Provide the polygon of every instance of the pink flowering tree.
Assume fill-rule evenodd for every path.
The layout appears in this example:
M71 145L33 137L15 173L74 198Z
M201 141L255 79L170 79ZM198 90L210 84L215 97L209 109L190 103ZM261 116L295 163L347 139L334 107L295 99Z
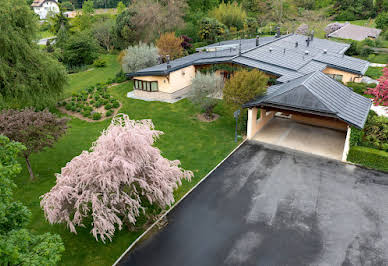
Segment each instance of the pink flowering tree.
M71 232L76 233L76 226L87 226L83 223L91 219L92 233L97 241L101 239L104 243L107 238L111 240L117 227L120 231L124 223L128 225L134 224L141 213L145 214L145 205L154 204L162 208L172 205L174 201L173 192L181 183L182 179L190 180L193 175L192 171L186 171L179 167L180 161L171 161L163 157L160 150L152 145L163 132L154 130L152 120L133 121L126 115L122 114L115 117L108 128L102 134L92 146L91 151L84 151L78 156L74 158L62 169L60 174L56 174L57 179L56 184L49 192L42 196L41 206L49 223L66 223Z
M383 71L383 75L377 80L379 81L378 85L374 88L368 88L367 92L365 93L374 96L373 101L375 105L377 105L388 106L388 68L384 68Z

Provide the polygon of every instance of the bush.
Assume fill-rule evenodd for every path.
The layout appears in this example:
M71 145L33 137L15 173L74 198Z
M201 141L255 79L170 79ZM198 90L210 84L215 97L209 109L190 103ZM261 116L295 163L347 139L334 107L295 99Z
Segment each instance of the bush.
M67 103L65 107L66 110L71 110L72 106L72 104L71 103Z
M126 49L123 56L121 61L122 65L123 71L127 73L135 72L141 69L155 65L158 63L158 49L152 44L150 45L142 43L139 43L139 45L131 46Z
M97 120L101 119L101 113L97 112L95 112L94 114L93 112L92 118L93 120Z
M105 115L107 116L105 117L108 117L112 115L113 113L113 111L112 110L108 110Z
M355 146L350 148L347 160L351 162L363 165L367 167L385 171L388 171L388 152L377 150L372 148L357 146Z
M86 111L82 112L82 115L85 117L90 117L91 113L89 110L84 110Z
M112 109L112 105L110 104L106 104L105 107L106 110L108 110Z
M119 102L116 101L112 103L112 107L115 108L119 108L120 105Z
M382 29L386 29L388 25L388 12L381 12L377 17L375 21L376 27Z
M81 32L71 35L64 45L63 54L63 62L67 65L71 67L77 66L88 65L92 64L94 60L98 57L99 46L95 39L87 33Z
M107 63L105 59L100 58L100 59L95 60L93 64L94 66L99 68L106 67Z
M217 19L211 18L203 18L200 24L199 35L202 41L203 40L209 42L215 42L218 37L226 33L227 31L226 26L218 21Z
M361 50L360 55L363 57L367 57L374 52L373 51L371 48L367 47L363 47Z
M99 100L97 101L96 102L94 105L97 109L98 108L102 106L103 104L103 102Z
M238 29L239 30L243 29L244 25L244 23L247 17L246 13L242 7L242 6L235 2L231 3L232 2L226 3L222 2L218 7L214 9L210 12L211 16L215 18L220 22L225 25L229 28L234 27Z

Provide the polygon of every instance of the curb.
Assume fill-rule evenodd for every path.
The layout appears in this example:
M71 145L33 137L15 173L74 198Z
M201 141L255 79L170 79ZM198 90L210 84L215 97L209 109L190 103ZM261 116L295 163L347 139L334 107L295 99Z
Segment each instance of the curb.
M243 144L248 140L246 139L245 139L235 148L219 163L203 178L193 187L180 199L168 210L160 217L149 227L128 247L114 263L112 266L117 266L118 264L122 259L134 246L158 224L163 219L182 201L198 186L209 176L225 161Z

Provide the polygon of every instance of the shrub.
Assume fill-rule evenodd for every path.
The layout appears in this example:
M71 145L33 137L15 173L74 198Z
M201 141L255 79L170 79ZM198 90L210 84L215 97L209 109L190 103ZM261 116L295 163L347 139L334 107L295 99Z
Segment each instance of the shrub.
M135 72L141 69L155 65L158 63L158 50L153 44L149 45L142 43L137 44L139 45L130 46L124 51L124 55L121 61L122 67L124 72L128 73Z
M105 115L107 116L105 117L108 117L112 115L113 113L113 111L112 110L108 110Z
M218 104L218 100L214 98L220 94L222 90L223 86L223 80L221 76L215 73L203 74L199 72L193 80L191 85L193 94L190 99L195 105L199 105L205 112L206 117L209 119L213 118L213 109Z
M269 79L267 75L262 72L255 69L250 71L246 70L237 71L231 79L226 82L224 90L223 90L225 102L231 105L235 108L241 108L242 104L243 104L253 99L258 96L265 94L267 85Z
M72 106L71 109L71 111L75 112L77 108L75 107L77 106Z
M363 57L368 57L372 52L373 54L373 50L371 48L367 47L363 47L362 49L361 47L360 55Z
M382 29L386 29L388 25L388 12L381 12L377 17L375 21L376 27Z
M102 106L103 104L103 102L99 100L97 101L96 102L94 105L97 109L98 108Z
M106 104L105 107L106 110L108 110L112 109L112 105L110 104Z
M98 56L99 47L95 39L87 33L82 32L80 33L76 33L70 36L71 37L67 40L63 50L63 60L66 65L71 66L79 66L92 64L93 62Z
M71 110L72 106L72 104L71 103L67 103L65 107L66 110Z
M92 118L93 120L97 120L101 119L101 113L97 112L95 112L94 114L93 112Z
M201 39L210 42L214 42L220 36L227 32L226 26L218 21L217 19L211 18L203 18L200 23L199 35Z
M373 83L369 84L364 83L348 82L346 85L351 88L353 89L353 91L363 96L367 96L364 94L367 92L368 88L372 88L376 87L376 84Z
M118 101L114 101L112 104L112 107L115 108L119 108L120 104Z
M388 152L377 150L372 148L357 146L355 146L350 148L347 160L351 162L363 165L367 167L385 171L388 171L388 163L387 165L388 157Z
M85 117L90 117L91 113L89 110L84 110L86 111L82 112L82 115Z
M156 42L156 46L158 47L159 55L163 57L164 59L168 54L172 60L183 56L183 49L182 45L183 41L183 38L175 36L175 32L169 32L161 35L159 39Z
M93 64L94 66L99 68L106 67L107 63L105 59L100 58L100 59L95 60Z
M247 17L246 13L242 7L242 6L235 2L231 3L231 2L226 3L222 2L218 7L214 9L210 12L211 16L215 18L220 22L225 25L229 28L234 27L238 29L239 30L243 29L244 25L244 23Z

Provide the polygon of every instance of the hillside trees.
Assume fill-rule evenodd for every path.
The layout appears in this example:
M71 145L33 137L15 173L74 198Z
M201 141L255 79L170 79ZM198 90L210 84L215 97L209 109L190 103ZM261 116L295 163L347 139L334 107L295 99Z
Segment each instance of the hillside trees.
M48 233L37 235L30 232L26 227L30 221L31 215L30 211L20 202L13 199L13 190L16 186L13 180L21 171L21 167L17 161L17 155L26 149L22 144L15 142L11 142L7 137L0 135L0 265L54 265L60 261L64 248L61 238L57 235Z
M122 52L122 57L121 61L122 67L124 72L128 73L135 72L141 69L155 65L158 63L158 49L152 44L148 45L144 43L139 43L138 45L130 46Z
M115 39L114 30L114 22L110 20L100 22L93 25L93 27L92 31L94 36L99 43L101 47L105 48L108 52L112 50L114 46L114 37Z
M94 60L98 58L98 52L100 48L95 38L88 32L83 31L81 32L77 32L70 36L65 42L63 46L63 62L69 67L75 67L92 64Z
M8 110L3 110L0 114L0 134L4 135L14 141L22 142L26 147L22 153L26 161L27 166L31 179L35 179L29 158L32 153L38 152L47 147L51 147L66 131L68 118L59 118L47 110L36 112L33 109L27 108L19 111L10 109Z
M203 18L200 23L199 29L198 33L201 39L210 43L210 42L214 42L216 41L218 37L222 36L223 34L227 32L227 30L226 26L219 22L217 19L213 18Z
M161 35L159 39L156 41L156 45L158 49L159 53L159 55L163 57L164 59L168 54L172 60L180 57L183 56L183 48L182 46L183 38L175 36L175 32L169 32Z
M72 159L57 175L56 185L42 197L41 204L49 223L66 223L71 232L76 233L76 226L82 226L87 219L92 219L93 227L91 231L96 240L101 239L104 243L107 238L111 240L116 229L121 230L124 224L130 227L134 225L140 215L146 215L147 206L156 206L163 209L175 202L173 192L181 183L181 179L191 179L194 173L181 169L179 161L171 161L163 157L159 149L153 146L155 141L162 133L155 130L151 120L133 121L126 115L115 116L108 128L102 134L93 145L90 151L84 151L78 156Z
M114 29L113 28L115 35L115 47L119 49L124 49L135 42L137 38L136 35L136 29L135 25L132 21L135 14L136 13L128 9L125 9L124 11L119 14L116 18Z
M237 2L229 3L231 2L227 3L222 2L218 7L214 9L210 12L211 16L215 18L221 23L225 25L229 28L230 28L234 27L235 29L239 30L243 29L245 21L247 17L245 10Z
M12 107L21 108L27 106L33 106L40 109L54 105L62 92L66 79L66 71L58 62L44 51L41 51L35 42L37 25L36 17L24 0L4 0L0 2L0 29L1 27L0 42L1 46L0 53L0 109L6 107Z

